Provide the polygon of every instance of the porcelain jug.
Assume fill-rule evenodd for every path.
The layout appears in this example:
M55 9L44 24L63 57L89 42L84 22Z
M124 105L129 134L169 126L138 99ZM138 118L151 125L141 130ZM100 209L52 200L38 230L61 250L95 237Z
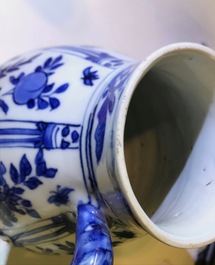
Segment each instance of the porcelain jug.
M113 263L113 247L142 236L148 233L165 243L173 246L188 248L204 246L215 240L215 203L215 102L215 52L208 48L194 43L177 43L165 47L155 52L141 62L132 59L115 52L88 46L67 46L40 49L11 59L0 67L0 233L2 248L2 264L5 264L10 245L22 247L35 252L51 254L69 254L73 259L72 264L82 264L107 265Z

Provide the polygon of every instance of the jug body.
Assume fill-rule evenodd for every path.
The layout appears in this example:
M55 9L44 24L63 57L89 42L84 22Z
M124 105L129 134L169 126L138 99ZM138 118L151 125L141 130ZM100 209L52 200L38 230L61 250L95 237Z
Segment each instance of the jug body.
M165 243L179 247L199 247L213 242L215 237L214 180L215 141L213 136L215 111L214 99L215 95L215 55L213 51L198 44L182 43L165 47L155 52L143 61L139 62L119 54L92 47L57 47L38 50L12 59L0 68L0 237L12 244L42 253L74 255L74 264L81 264L80 259L84 258L88 263L97 243L100 255L98 260L106 264L112 264L111 245L115 246L148 233Z
M115 53L106 52L100 49L84 47L58 47L35 51L13 59L1 67L0 75L1 79L1 103L0 108L1 114L0 127L1 195L0 219L1 225L1 234L6 237L16 246L23 246L38 252L61 253L72 253L74 249L77 206L80 202L89 204L93 199L96 205L103 204L102 200L96 201L98 193L91 151L91 128L93 119L98 120L97 132L95 138L104 135L105 120L93 116L100 100L104 106L99 111L110 112L114 109L115 93L121 88L136 65L135 61ZM103 142L97 139L96 156L97 162L100 161ZM118 244L118 231L115 236ZM124 230L123 223L120 223L121 229Z

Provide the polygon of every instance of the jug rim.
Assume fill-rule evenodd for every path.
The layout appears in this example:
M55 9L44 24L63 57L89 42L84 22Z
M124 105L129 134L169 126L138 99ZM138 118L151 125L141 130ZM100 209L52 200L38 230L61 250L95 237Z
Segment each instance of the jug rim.
M131 210L141 227L157 239L169 245L177 247L188 248L197 248L208 244L214 241L215 237L215 233L206 233L203 235L198 235L191 238L177 235L172 233L172 234L158 227L143 210L135 195L130 182L126 166L124 150L124 134L127 114L130 102L134 92L138 84L148 71L160 61L168 56L178 54L185 52L200 53L215 61L215 52L211 49L200 44L189 42L182 42L178 43L174 43L161 48L153 53L138 65L128 82L116 114L115 141L114 151L115 155L115 164L117 172L117 179L128 204Z

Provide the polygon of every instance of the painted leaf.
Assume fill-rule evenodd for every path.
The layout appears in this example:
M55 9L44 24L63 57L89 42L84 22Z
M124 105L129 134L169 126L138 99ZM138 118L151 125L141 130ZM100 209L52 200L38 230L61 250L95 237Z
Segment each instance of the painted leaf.
M48 71L47 76L50 76L54 74L56 72L52 71L54 72L49 72Z
M32 177L30 178L26 181L25 182L24 184L30 189L33 190L35 189L40 185L44 183L42 182L36 177Z
M2 100L0 98L0 107L5 114L7 114L7 113L9 109L8 105Z
M45 177L48 178L54 178L57 172L57 169L51 168L50 168L46 170Z
M20 183L19 182L19 174L16 168L12 163L10 166L10 177L12 181L16 184Z
M25 190L19 187L13 187L13 191L15 194L19 194L19 195L23 194Z
M41 66L37 66L39 67L36 67L35 72L41 72L42 71L42 67Z
M42 93L46 93L50 92L53 88L55 83L53 83L49 85L46 85L42 92Z
M46 109L49 105L49 103L45 100L42 98L38 98L38 101L37 105L38 103L38 108L41 110Z
M49 68L52 62L52 58L50 58L52 57L48 58L45 62L43 67L45 68Z
M32 207L32 204L29 200L23 199L21 203L24 207Z
M37 154L35 160L35 164L37 165L42 162L43 162L44 159L43 158L44 156L43 151L44 150L40 149Z
M100 161L102 154L104 142L105 130L106 126L106 122L108 106L108 100L107 97L103 104L98 114L98 123L97 127L95 131L95 135L94 135L96 142L96 153L97 163Z
M49 102L52 110L57 108L60 104L60 102L57 98L53 98L53 97L49 99Z
M7 185L8 188L8 186L3 176L4 175L0 175L0 186L4 186L4 190ZM2 195L0 192L0 197Z
M19 209L17 207L15 211L20 214L23 215L25 215L26 214L24 210L23 209Z
M6 172L6 168L2 162L0 162L0 175L4 175Z
M66 240L66 244L70 247L75 247L75 244L71 242L67 241Z
M55 65L49 68L52 70L54 70L62 66L63 64L64 66L64 63L60 63Z
M110 113L112 113L113 110L115 105L115 101L116 101L114 93L111 93L108 98L109 100L108 108Z
M31 165L26 156L27 155L23 155L23 156L20 162L20 180L22 183L25 179L27 175L28 176L31 174L32 170L32 169Z
M10 201L13 201L13 204L16 205L18 204L18 201L22 198L20 196L14 193L12 193L12 189L11 188L9 192L10 194Z
M36 218L40 219L41 217L37 211L32 209L26 209L27 214L32 217L35 218Z
M66 83L62 85L56 89L54 93L62 93L66 91L69 86L69 85L70 84Z
M47 170L46 163L47 162L43 161L39 163L38 164L36 167L36 174L39 176L44 176L46 173L46 168Z
M56 57L53 62L52 65L54 65L58 63L62 60L63 56L61 55L57 57Z
M95 133L96 147L96 152L97 164L100 161L102 154L104 142L105 131L106 125L105 123L101 123L103 124L99 124L96 129Z

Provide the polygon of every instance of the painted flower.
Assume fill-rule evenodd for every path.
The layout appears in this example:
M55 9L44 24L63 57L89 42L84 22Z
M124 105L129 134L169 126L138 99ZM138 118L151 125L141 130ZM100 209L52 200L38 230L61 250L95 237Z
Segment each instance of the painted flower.
M57 206L66 205L69 201L69 196L70 192L74 191L74 189L73 188L69 188L67 187L61 188L61 186L59 185L57 185L57 189L56 191L52 191L49 193L54 194L48 198L48 202L50 203L54 203Z
M36 99L40 96L43 91L44 88L47 84L48 79L46 74L43 72L36 72L26 75L23 73L19 75L17 79L13 76L11 76L10 80L12 84L16 85L13 92L13 99L16 104L21 105L27 104L29 102Z
M66 91L70 84L65 83L56 88L54 83L49 83L49 77L55 73L56 69L65 64L62 61L63 56L61 55L53 59L52 56L46 60L43 65L37 66L34 72L27 74L23 72L16 76L13 75L9 77L10 82L14 87L8 92L3 94L2 96L12 95L14 103L18 105L26 105L30 109L36 107L40 110L46 109L49 107L52 111L60 106L60 102L58 98L52 95L62 93ZM4 99L0 99L0 108L6 115L8 111L8 107ZM17 68L12 70L18 70L21 65Z
M99 79L99 77L97 73L97 71L91 71L92 67L93 66L90 66L83 70L83 77L81 79L83 80L84 84L88 86L93 86L93 84L94 86L93 81Z

